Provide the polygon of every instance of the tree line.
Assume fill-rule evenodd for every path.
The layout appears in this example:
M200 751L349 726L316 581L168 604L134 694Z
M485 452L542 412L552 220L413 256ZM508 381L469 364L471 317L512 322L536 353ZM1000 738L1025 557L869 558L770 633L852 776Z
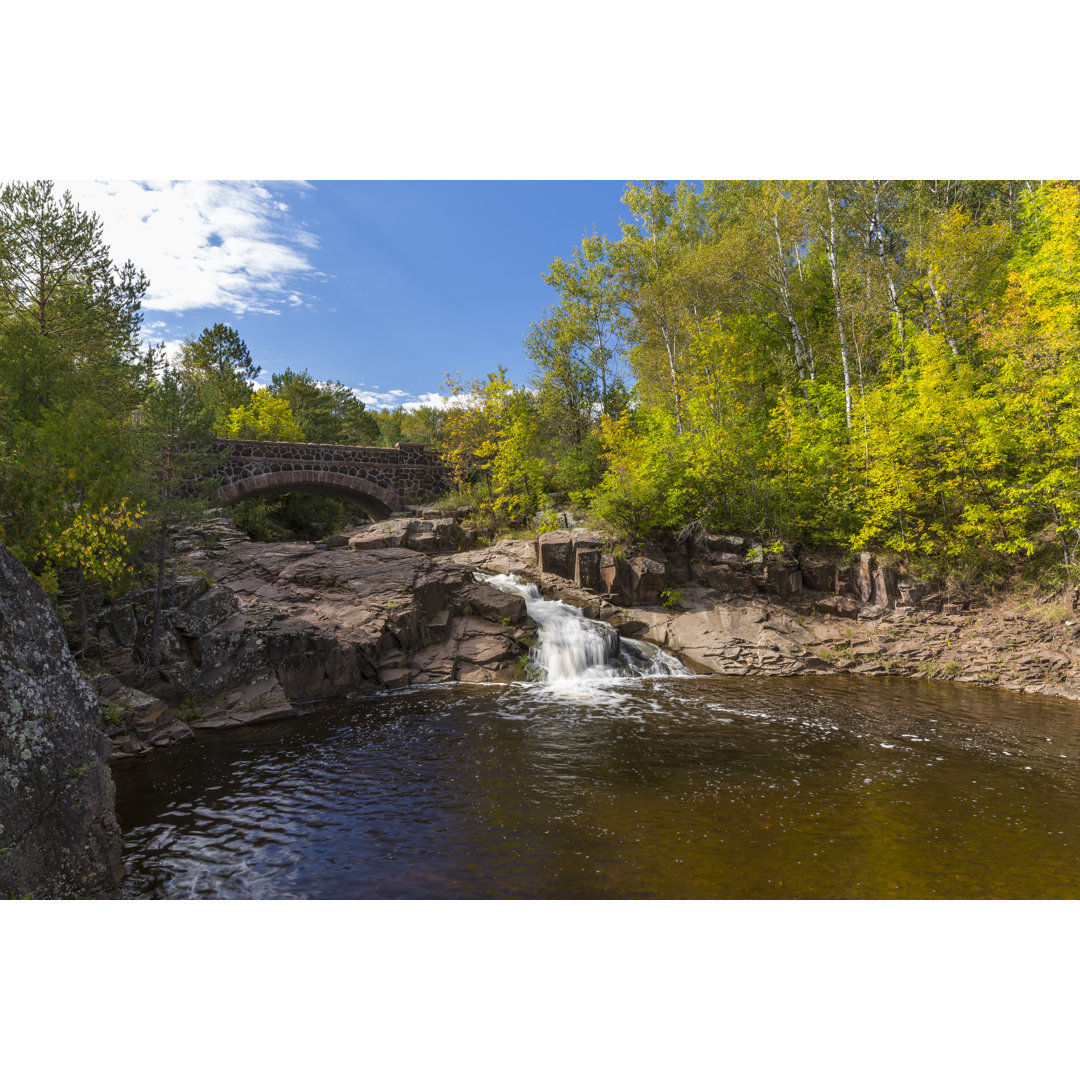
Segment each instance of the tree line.
M162 577L169 526L208 503L210 492L193 489L190 477L214 474L209 448L215 436L386 445L410 436L424 440L423 420L388 410L372 414L343 383L317 380L306 370L275 373L266 387L254 388L260 369L237 331L220 322L187 339L176 356L168 356L163 345L148 347L142 341L142 303L150 283L130 262L117 266L103 238L101 221L44 181L6 184L0 190L0 537L55 597L62 580L71 583L86 640L85 588L95 584L118 589L133 580L133 559L140 549ZM307 496L291 496L244 510L251 524L264 532L317 517L343 518L341 505Z
M54 591L61 578L116 587L129 578L136 548L161 567L169 526L207 501L180 478L196 474L213 436L385 445L420 440L441 449L478 516L495 528L533 526L547 506L570 505L631 539L664 530L736 531L769 543L873 549L931 567L966 564L986 573L1050 553L1059 570L1074 572L1080 538L1080 189L1070 181L872 181L650 182L627 185L620 236L589 235L543 274L556 300L523 337L533 377L517 386L502 368L480 379L447 378L448 408L369 411L346 386L287 368L257 389L260 370L237 331L219 322L186 340L176 356L143 344L141 304L150 283L133 264L114 264L98 219L46 182L7 184L0 189L0 538ZM256 535L334 527L345 514L338 503L295 495L241 507L238 519Z
M494 519L525 521L558 495L629 537L692 527L751 534L763 541L876 549L925 566L969 565L987 571L1048 550L1060 568L1074 568L1080 537L1080 196L1075 182L868 181L648 182L626 187L620 236L588 235L567 258L555 258L544 277L558 299L530 329L524 344L535 371L529 385L514 386L503 370L455 389L472 395L444 420L445 450L474 496Z

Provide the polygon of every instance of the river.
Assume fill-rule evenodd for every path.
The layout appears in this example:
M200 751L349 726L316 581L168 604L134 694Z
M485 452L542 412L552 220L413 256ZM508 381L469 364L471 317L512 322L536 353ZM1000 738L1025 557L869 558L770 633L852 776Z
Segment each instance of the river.
M771 679L690 676L673 658L612 638L611 631L504 578L494 584L524 594L541 631L532 684L416 688L336 704L297 720L212 734L115 766L118 815L125 833L126 896L151 898L1077 898L1080 890L1080 705L941 682L844 676Z

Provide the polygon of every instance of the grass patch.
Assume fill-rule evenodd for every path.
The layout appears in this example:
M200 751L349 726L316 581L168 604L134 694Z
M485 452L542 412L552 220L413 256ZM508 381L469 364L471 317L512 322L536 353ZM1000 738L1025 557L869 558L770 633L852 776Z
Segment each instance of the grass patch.
M1057 601L1033 606L1024 611L1025 618L1047 625L1061 625L1073 617L1075 613L1069 608Z

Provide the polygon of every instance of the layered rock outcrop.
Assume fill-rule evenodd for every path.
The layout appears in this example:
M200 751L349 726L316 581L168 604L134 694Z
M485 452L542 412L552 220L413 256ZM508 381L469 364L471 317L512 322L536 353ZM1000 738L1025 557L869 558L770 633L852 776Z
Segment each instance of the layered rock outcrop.
M828 614L855 619L876 619L899 603L913 605L903 610L928 609L921 599L902 595L896 573L865 551L849 562L831 561L820 556L787 550L764 552L744 537L698 532L685 540L647 545L629 557L617 552L611 536L578 527L540 534L535 542L535 557L541 573L553 574L599 594L620 606L643 606L660 602L671 586L702 586L726 597L776 596L802 608L816 608Z
M537 583L546 597L565 600L630 637L642 638L668 649L697 671L729 675L857 672L955 678L1071 695L1080 688L1080 670L1063 639L1075 634L1071 621L1064 619L1052 657L1046 649L1020 666L1002 662L980 614L914 583L901 582L867 557L845 565L817 556L754 552L743 538L702 536L675 548L648 547L628 558L616 559L601 535L578 528L476 548L455 520L430 513L424 518L394 518L318 544L254 544L232 537L214 546L206 536L184 557L202 572L177 576L167 588L161 663L151 669L145 661L150 591L105 606L98 622L106 667L116 675L99 678L108 733L119 758L191 737L201 729L226 728L292 716L307 705L335 697L448 681L509 681L523 676L534 630L522 600L476 581L475 573L514 574ZM962 655L950 653L957 636L964 642Z
M0 898L30 896L39 899L111 896L121 879L120 832L115 815L115 795L97 697L76 668L57 617L36 582L7 549L0 544Z
M199 560L204 575L182 574L170 583L161 636L161 662L151 669L146 662L148 595L137 594L105 607L99 619L100 634L107 645L102 662L115 678L101 683L109 734L118 758L189 737L199 729L232 727L292 716L305 705L334 697L452 680L468 682L509 681L521 675L534 628L522 600L476 581L470 565L405 547L314 547L309 544L237 543Z

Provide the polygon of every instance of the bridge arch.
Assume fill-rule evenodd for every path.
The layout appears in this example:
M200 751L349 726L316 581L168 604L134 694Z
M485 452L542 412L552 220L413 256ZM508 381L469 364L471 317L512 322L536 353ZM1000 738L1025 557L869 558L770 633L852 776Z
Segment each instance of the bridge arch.
M355 476L323 469L290 469L247 476L223 485L218 489L218 501L228 507L256 495L271 496L296 491L303 491L338 499L358 506L374 520L382 520L404 507L398 493Z

